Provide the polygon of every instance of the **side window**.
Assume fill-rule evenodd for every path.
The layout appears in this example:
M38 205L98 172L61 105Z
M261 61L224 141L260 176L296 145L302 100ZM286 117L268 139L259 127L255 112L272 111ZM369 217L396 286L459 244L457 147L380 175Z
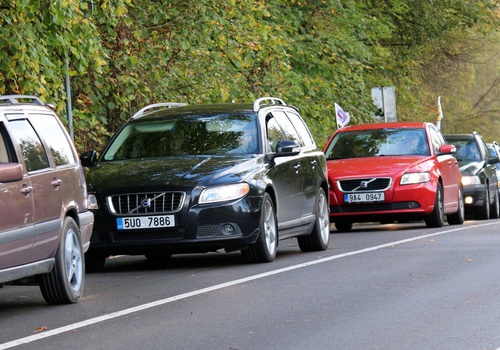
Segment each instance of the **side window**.
M286 113L293 125L298 132L306 147L313 146L315 143L311 134L305 123L301 117L297 114L292 112L288 112Z
M290 140L296 141L299 145L303 146L304 144L295 128L284 112L280 111L276 111L271 113L273 114L273 115L276 119L283 130L285 134L285 139Z
M9 125L17 142L21 149L26 165L28 172L43 169L49 167L49 162L43 146L37 134L29 122L24 119L10 121Z
M0 123L0 162L17 162L17 158L13 149L12 144L5 128L5 125L2 123Z
M277 122L275 118L272 117L272 115L268 115L267 118L267 147L271 149L267 149L266 152L270 151L275 152L276 152L276 148L279 141L285 139L285 136L283 132Z
M47 144L54 159L56 166L58 166L76 163L75 157L69 142L70 142L58 121L56 120L54 115L48 114L47 115L41 114L39 115L31 115L31 121L37 131Z

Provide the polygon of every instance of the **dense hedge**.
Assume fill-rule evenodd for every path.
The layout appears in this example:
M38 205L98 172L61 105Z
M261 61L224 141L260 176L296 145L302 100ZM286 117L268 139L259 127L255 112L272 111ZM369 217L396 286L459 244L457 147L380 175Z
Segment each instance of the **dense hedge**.
M471 83L485 95L489 88L498 77L499 63L492 62L488 75L470 65L477 56L471 53L474 46L485 38L499 40L490 33L499 26L498 3L492 0L461 1L397 0L334 0L330 1L272 0L267 1L233 0L168 1L164 0L95 0L91 1L13 0L0 6L0 94L15 93L34 94L57 105L61 114L65 116L65 96L64 81L67 61L71 80L72 112L78 150L100 148L110 135L132 114L146 104L164 101L194 103L249 101L262 96L277 96L300 109L320 146L336 128L333 105L337 103L351 113L351 123L369 122L375 111L370 92L373 86L396 86L398 102L398 119L436 121L437 115L437 95L443 95L443 103L449 114L444 124L452 131L462 131L468 113L473 111L482 95L473 95L464 82ZM468 58L460 67L459 59Z

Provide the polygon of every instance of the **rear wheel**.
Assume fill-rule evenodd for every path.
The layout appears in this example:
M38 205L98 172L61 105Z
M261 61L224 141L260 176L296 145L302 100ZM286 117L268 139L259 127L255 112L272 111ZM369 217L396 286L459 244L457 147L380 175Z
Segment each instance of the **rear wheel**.
M74 220L70 217L66 217L64 221L61 238L55 258L55 264L51 272L41 276L40 283L40 289L45 300L50 304L66 304L75 303L81 298L84 288L85 271L84 256L80 239L80 233L79 228Z
M447 220L448 224L453 225L459 225L463 224L465 216L465 212L463 194L461 187L459 190L458 203L458 210L455 214L447 215Z
M490 217L490 209L489 190L488 185L486 185L486 188L484 196L483 203L481 207L476 207L475 209L474 216L475 220L488 220Z
M269 194L265 192L263 199L259 228L259 236L256 242L245 249L241 251L242 255L247 262L252 263L258 263L271 262L275 259L277 248L277 239L278 229L276 215L273 202Z
M443 192L441 183L438 183L436 191L436 195L435 199L434 208L431 214L430 214L425 218L426 226L430 228L441 227L444 225L444 207Z
M321 187L317 198L316 219L315 224L310 235L297 237L299 247L303 252L314 251L322 251L328 248L330 236L328 202L324 191Z

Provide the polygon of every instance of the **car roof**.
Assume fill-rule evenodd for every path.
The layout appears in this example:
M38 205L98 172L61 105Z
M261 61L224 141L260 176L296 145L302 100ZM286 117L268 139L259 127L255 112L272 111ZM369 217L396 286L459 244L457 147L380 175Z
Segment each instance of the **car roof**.
M348 126L338 130L340 132L345 132L361 130L373 130L380 129L403 128L424 128L429 122L390 122L386 123L382 122L383 123L377 123L363 124Z
M470 139L474 138L475 135L471 133L472 134L445 134L444 136L445 138L456 139Z

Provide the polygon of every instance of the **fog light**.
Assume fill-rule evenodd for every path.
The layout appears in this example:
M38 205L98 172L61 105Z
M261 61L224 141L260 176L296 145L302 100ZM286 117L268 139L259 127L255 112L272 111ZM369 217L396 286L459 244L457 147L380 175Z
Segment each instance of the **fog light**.
M227 235L229 235L233 234L235 229L234 228L231 224L228 224L224 225L223 229L223 233Z
M464 199L465 204L473 204L473 197L471 196L466 196Z

